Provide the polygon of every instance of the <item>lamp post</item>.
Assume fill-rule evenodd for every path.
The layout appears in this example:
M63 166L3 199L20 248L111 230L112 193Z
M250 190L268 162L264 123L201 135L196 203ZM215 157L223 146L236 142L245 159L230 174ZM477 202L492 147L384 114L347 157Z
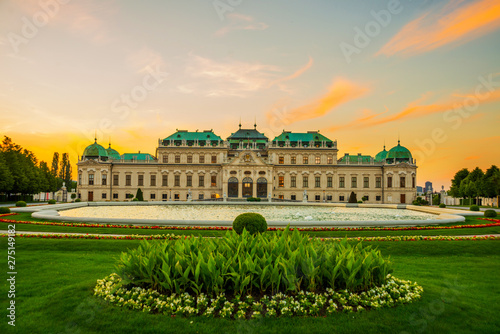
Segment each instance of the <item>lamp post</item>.
M323 202L326 203L325 190L323 190Z
M171 189L169 189L170 194L169 195L169 201L172 201L171 193Z

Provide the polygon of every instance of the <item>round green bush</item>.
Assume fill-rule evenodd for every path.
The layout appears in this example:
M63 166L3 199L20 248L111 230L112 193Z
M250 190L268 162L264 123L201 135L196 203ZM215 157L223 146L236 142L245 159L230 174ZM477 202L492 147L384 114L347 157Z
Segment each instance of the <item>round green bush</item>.
M7 207L0 207L0 214L6 214L11 213L10 209Z
M497 217L497 212L494 210L486 210L484 213L484 217L489 218L493 218Z
M74 201L77 202L81 202L81 199L78 198Z
M52 199L48 201L48 204L56 204L56 200Z
M233 223L233 230L240 235L243 231L245 228L250 234L263 233L267 231L267 223L264 217L257 213L243 213L236 217Z
M475 205L473 205L470 207L470 211L479 211L479 206Z
M16 203L16 207L26 207L26 205L27 205L25 201L19 201L17 202Z
M440 203L442 204L439 204L439 208L446 208L446 205L444 203Z

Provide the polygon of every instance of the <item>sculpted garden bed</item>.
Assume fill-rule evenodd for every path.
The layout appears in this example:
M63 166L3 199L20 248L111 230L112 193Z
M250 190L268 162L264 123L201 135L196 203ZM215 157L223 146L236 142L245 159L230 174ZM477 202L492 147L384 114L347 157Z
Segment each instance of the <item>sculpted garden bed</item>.
M266 317L321 316L337 312L357 312L385 307L392 307L411 302L421 297L423 289L415 283L398 279L392 276L391 262L377 250L357 244L353 245L344 240L340 242L327 243L302 235L297 231L285 230L273 234L267 233L252 236L244 230L241 235L228 231L222 239L194 238L159 241L143 241L138 248L122 254L116 268L118 272L98 281L94 291L96 295L116 305L153 313L183 316L200 316L239 319Z

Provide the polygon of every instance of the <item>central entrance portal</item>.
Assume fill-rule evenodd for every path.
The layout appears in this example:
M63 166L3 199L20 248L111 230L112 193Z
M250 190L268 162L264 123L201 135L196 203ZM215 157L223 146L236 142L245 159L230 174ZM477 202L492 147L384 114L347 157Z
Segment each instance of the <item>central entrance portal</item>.
M242 188L242 193L243 197L253 197L253 180L249 177L245 177L242 182L243 190Z

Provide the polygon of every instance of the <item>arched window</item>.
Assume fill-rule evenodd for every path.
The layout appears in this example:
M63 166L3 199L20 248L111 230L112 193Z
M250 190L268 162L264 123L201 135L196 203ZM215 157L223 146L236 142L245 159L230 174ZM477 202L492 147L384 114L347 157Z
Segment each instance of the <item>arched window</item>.
M239 188L238 180L236 177L232 177L228 179L228 197L238 197L238 186Z
M245 197L253 197L253 180L249 177L245 177L242 182L243 189L242 193L244 198Z
M264 198L268 197L267 196L267 179L263 177L261 177L257 179L257 197Z

